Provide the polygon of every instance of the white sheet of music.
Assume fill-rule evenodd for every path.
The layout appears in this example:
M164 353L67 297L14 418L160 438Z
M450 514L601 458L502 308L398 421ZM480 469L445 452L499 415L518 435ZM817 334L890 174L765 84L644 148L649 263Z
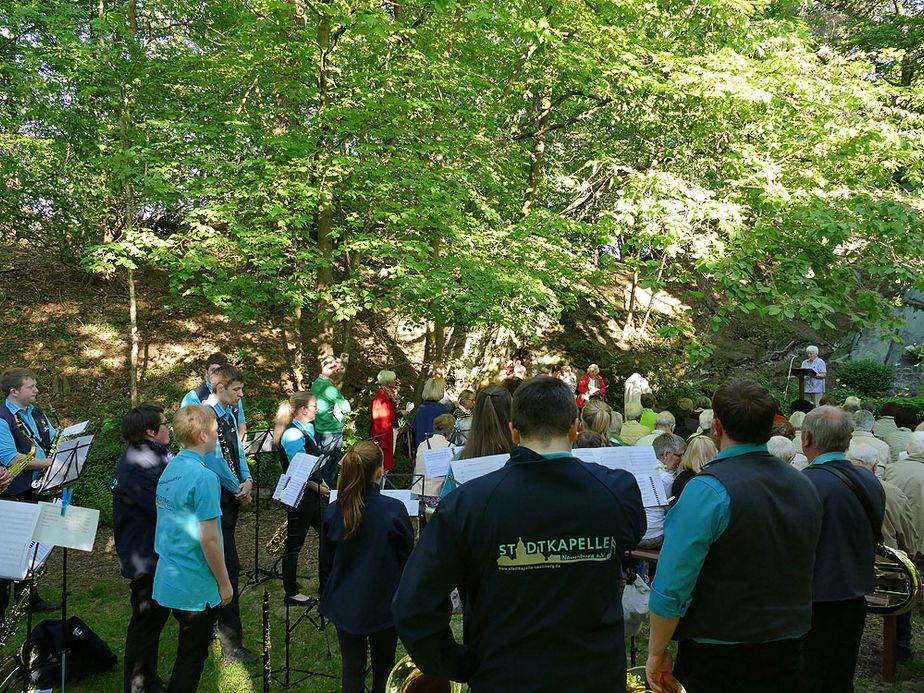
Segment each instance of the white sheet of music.
M652 446L622 446L618 447L583 448L572 450L572 455L588 463L594 463L612 469L621 469L632 473L636 478L641 494L644 507L654 507L668 504L663 482L656 468L661 466Z
M279 498L274 494L274 498L291 507L297 507L311 474L316 468L319 458L305 453L297 453L292 459L284 476L288 476L288 482L281 491L277 483L277 489L280 493Z
M95 436L89 435L62 441L49 469L43 474L42 479L51 479L51 484L46 488L54 488L72 482L78 478L86 461L90 444ZM63 470L65 465L69 465L67 470Z
M0 577L8 579L21 580L26 576L32 554L30 549L41 514L41 509L38 504L24 503L8 500L0 500L0 525L3 529L3 541L0 541Z
M59 433L62 438L68 438L83 433L87 428L90 422L88 419L84 421L65 428Z
M462 449L462 447L450 447L423 449L422 454L426 471L426 477L430 478L444 476L448 473L452 458Z
M40 502L41 514L35 534L35 540L44 543L85 551L91 551L96 537L100 512L96 509L67 505L63 516L60 502L52 503Z
M400 501L404 504L409 516L416 517L420 514L420 501L414 497L410 489L383 489L379 492L384 496L390 497ZM330 503L336 502L337 494L337 490L332 488L329 499Z
M494 455L463 460L453 460L450 464L453 474L453 478L457 483L462 484L502 468L510 458L509 454Z

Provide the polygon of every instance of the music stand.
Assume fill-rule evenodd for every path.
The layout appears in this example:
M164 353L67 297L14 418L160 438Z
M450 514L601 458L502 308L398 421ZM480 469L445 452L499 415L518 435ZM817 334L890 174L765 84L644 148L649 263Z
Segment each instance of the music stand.
M805 377L814 377L817 373L813 368L800 368L790 368L789 375L791 377L795 376L798 378L799 390L799 399L805 399L805 382L804 384Z
M63 442L54 458L52 465L49 469L47 477L38 491L43 493L78 479L87 458L94 436L91 435ZM62 581L61 614L62 634L60 658L61 664L61 693L65 693L66 687L66 657L68 650L69 632L67 622L67 599L69 594L67 586L67 566L68 546L61 546L62 552ZM63 460L58 462L63 453Z
M240 577L244 580L239 592L244 591L248 586L261 584L275 578L281 579L281 574L274 570L266 570L261 568L259 563L260 535L260 506L261 502L260 491L261 486L259 468L256 468L256 474L250 474L255 480L255 496L256 500L255 517L254 550L254 561L252 570L242 572ZM273 429L268 428L255 431L253 437L244 445L244 454L257 462L278 455L278 449L273 440Z
M285 666L272 671L272 679L281 685L287 690L296 686L308 679L316 677L337 678L330 674L293 667L290 663L290 651L291 635L302 622L307 621L313 625L316 631L325 631L325 637L327 633L325 618L318 613L318 621L310 613L316 609L319 602L317 598L313 598L304 605L292 606L286 603L285 630ZM291 608L303 610L292 624L290 617L290 612ZM298 679L292 681L292 674L300 675ZM329 641L328 642L328 658L331 657ZM282 674L281 680L277 675Z

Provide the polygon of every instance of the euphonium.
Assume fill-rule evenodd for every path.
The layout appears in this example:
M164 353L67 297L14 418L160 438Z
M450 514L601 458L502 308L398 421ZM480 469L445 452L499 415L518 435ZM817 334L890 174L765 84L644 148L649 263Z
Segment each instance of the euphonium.
M288 528L288 520L285 519L267 542L265 546L265 549L269 555L275 556L282 553L287 538Z
M921 586L919 575L914 565L905 553L880 543L875 558L875 566L877 581L876 594L886 597L884 603L878 604L872 602L868 604L868 612L884 615L895 615L904 613L912 609L920 596Z
M421 672L413 662L409 656L405 656L393 668L386 683L386 693L462 693L462 684Z

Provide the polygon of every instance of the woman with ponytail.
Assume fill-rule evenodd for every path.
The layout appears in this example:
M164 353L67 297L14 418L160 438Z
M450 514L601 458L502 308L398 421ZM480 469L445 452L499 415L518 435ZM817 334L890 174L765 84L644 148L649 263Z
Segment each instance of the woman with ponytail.
M336 502L329 506L325 514L320 547L320 563L321 599L318 611L336 625L342 658L342 693L363 693L367 648L371 654L373 693L384 693L387 678L394 664L397 639L391 612L391 602L414 544L414 534L404 503L380 494L380 484L384 472L382 450L372 441L363 441L353 446L343 459Z
M469 459L485 456L509 453L512 446L512 440L509 425L511 418L511 409L512 397L507 390L499 386L492 385L483 389L478 395L476 399L470 432L465 445L459 456L460 459Z
M323 465L319 465L318 470L309 480L299 505L295 507L283 504L288 520L288 529L283 556L281 560L286 603L295 606L305 606L311 603L311 598L301 593L296 577L299 556L310 526L320 535L323 509L331 491L323 480L321 472ZM316 441L313 423L318 410L315 395L309 392L296 392L278 407L274 432L274 441L278 449L283 472L287 471L290 461L296 454L303 453L318 457L323 454Z

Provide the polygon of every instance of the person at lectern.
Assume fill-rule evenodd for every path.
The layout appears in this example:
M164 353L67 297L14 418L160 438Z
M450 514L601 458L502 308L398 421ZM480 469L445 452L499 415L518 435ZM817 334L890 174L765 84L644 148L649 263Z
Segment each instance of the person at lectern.
M806 359L802 362L801 367L811 369L816 372L814 376L806 376L804 382L804 389L805 395L813 401L815 406L820 406L820 401L826 390L826 364L818 355L818 350L817 346L811 345L806 348Z
M469 684L471 691L542 690L624 690L626 678L623 614L617 591L623 553L638 544L646 529L645 515L638 485L630 473L583 462L570 454L579 426L576 402L567 384L548 376L537 376L523 383L514 394L510 427L514 444L505 467L463 484L445 496L410 557L392 605L396 628L409 655L423 672ZM457 643L448 624L452 610L450 592L457 586L463 603L465 643Z

